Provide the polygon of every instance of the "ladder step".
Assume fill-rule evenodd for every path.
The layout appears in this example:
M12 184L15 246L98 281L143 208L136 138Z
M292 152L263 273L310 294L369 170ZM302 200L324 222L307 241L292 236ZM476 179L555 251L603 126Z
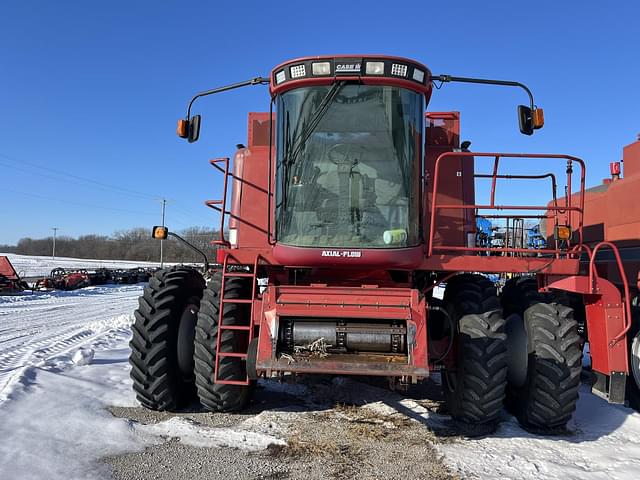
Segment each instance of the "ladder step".
M226 299L222 298L221 301L221 303L229 303L246 304L250 304L254 301L251 299Z
M252 273L240 272L228 272L224 273L225 278L226 277L254 277L254 274Z
M244 381L234 380L222 380L216 379L215 382L217 384L237 385L249 385L249 383L250 383L248 379Z
M218 352L217 355L219 358L224 357L244 358L247 358L248 355L246 353L228 352Z
M221 325L217 328L219 328L219 330L230 330L243 331L247 331L251 330L251 326L230 325Z

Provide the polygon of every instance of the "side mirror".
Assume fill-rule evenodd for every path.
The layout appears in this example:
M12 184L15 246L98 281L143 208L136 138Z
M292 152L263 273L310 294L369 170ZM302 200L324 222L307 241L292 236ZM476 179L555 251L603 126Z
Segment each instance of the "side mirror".
M163 226L154 226L152 229L152 238L159 240L163 240L167 239L168 235L169 232L167 227Z
M188 139L188 143L192 143L196 142L199 138L201 118L200 114L195 116L191 117L189 124Z
M195 116L191 117L189 121L181 118L178 122L176 132L179 137L187 139L189 143L193 143L197 141L199 137L201 118L200 114Z
M520 132L526 135L532 135L534 130L542 128L544 124L544 114L543 109L539 108L532 109L524 105L519 105L517 109L518 115Z

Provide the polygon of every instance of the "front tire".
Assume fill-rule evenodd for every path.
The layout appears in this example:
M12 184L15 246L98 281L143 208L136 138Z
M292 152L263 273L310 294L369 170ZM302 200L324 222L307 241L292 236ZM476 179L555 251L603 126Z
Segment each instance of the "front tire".
M201 404L208 410L216 412L241 411L248 403L253 389L251 385L235 385L215 383L214 378L220 306L221 274L216 274L204 292L196 328L194 359L197 391ZM218 377L224 380L243 380L247 378L246 362L238 358L224 357L220 359ZM229 303L224 306L222 319L223 325L250 325L250 305ZM221 333L221 352L246 352L248 348L247 335L243 335L243 331L226 330ZM246 278L230 278L225 281L225 299L246 299L251 297L252 285Z
M139 300L139 307L135 312L135 321L132 327L133 338L130 342L131 352L129 359L134 390L137 398L144 407L154 410L172 410L189 403L195 399L193 368L185 358L191 358L193 351L193 330L205 283L203 277L193 269L181 267L175 267L158 271L150 280Z
M543 296L539 294L536 280L531 277L521 277L509 281L505 286L502 299L505 316L517 315L522 323L526 334L527 355L526 374L521 382L510 383L507 390L507 407L525 428L541 433L558 431L564 428L571 417L576 407L582 367L582 342L578 332L578 323L574 318L572 308L556 303L546 303Z
M444 297L445 307L457 328L457 354L455 367L446 369L443 375L443 385L447 406L452 417L465 423L491 425L496 423L502 410L505 393L507 368L506 364L505 325L494 285L484 276L472 274L464 274L454 277L447 285Z

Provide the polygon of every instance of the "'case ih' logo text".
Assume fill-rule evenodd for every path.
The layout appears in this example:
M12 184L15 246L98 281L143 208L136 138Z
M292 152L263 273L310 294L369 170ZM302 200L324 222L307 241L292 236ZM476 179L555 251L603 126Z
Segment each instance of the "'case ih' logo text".
M361 251L350 251L328 250L324 250L320 253L322 257L330 257L353 258L359 258L363 255Z
M352 72L359 73L361 70L361 63L337 63L335 69L336 67L336 72Z

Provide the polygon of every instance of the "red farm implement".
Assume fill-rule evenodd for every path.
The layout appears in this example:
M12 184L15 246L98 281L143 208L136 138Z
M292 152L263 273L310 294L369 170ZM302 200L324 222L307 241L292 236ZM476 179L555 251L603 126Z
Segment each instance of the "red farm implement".
M7 256L0 256L0 295L15 294L29 288L26 282L22 281Z
M86 287L91 285L91 281L90 274L84 269L80 269L70 270L58 267L52 270L49 276L38 280L35 285L34 289L39 290L57 289L58 290L74 290Z

